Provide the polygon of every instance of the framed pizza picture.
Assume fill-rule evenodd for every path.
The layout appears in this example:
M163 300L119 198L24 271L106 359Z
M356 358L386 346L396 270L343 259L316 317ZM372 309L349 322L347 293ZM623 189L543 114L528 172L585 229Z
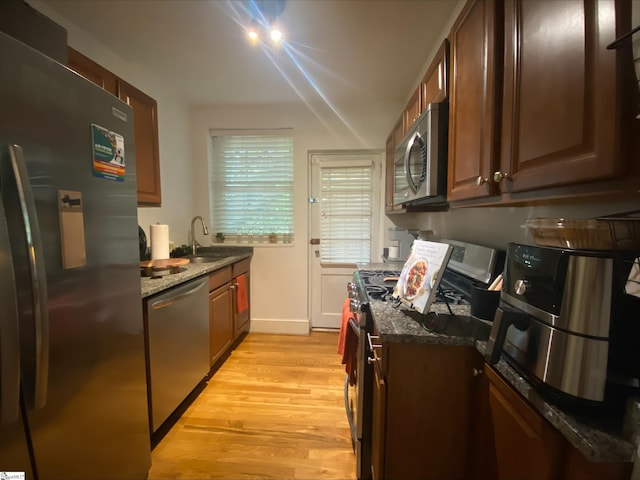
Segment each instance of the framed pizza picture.
M404 265L394 291L393 296L409 307L422 313L427 312L435 299L437 289L448 262L453 249L449 244L429 241L415 240L408 259Z

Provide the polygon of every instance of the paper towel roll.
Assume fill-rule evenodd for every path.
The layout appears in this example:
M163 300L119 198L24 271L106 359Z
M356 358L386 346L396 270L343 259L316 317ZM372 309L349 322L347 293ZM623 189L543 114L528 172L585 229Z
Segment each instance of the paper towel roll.
M162 224L150 225L151 260L167 259L170 257L169 250L169 229L168 225Z

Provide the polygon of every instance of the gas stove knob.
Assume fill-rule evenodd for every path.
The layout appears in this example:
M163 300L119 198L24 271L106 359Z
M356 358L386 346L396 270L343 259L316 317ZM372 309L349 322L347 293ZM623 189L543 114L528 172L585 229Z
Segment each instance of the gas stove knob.
M361 303L360 301L354 298L351 298L350 301L350 312L355 313L356 313L360 311Z
M527 291L530 286L528 281L523 279L520 279L515 282L514 287L516 295L520 295L519 296L523 295Z

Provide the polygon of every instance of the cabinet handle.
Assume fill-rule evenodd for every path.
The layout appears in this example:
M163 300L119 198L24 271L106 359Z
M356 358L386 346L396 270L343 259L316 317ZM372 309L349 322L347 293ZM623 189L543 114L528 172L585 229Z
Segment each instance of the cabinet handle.
M372 357L367 357L367 360L368 364L374 364L377 360L376 358Z
M489 179L481 176L478 176L476 180L476 182L477 186L481 186L489 181Z
M505 172L496 171L495 173L494 171L493 178L494 182L498 183L502 181L504 179L510 179L510 177L509 173Z
M375 336L368 333L367 336L368 341L370 349L373 353L374 348L380 348L383 346L380 344L373 344L373 339L379 339L379 336Z
M472 376L476 377L482 375L484 373L482 369L473 368L472 371Z

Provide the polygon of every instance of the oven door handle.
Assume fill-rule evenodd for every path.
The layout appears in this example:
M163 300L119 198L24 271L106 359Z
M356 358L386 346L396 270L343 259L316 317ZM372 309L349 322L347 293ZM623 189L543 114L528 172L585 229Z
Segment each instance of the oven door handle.
M350 379L349 374L346 374L344 386L344 400L345 408L351 434L352 439L352 443L354 447L357 440L357 431L351 408L350 409L349 395Z
M356 323L353 317L350 317L348 321L349 325L358 337L360 336L360 328Z

